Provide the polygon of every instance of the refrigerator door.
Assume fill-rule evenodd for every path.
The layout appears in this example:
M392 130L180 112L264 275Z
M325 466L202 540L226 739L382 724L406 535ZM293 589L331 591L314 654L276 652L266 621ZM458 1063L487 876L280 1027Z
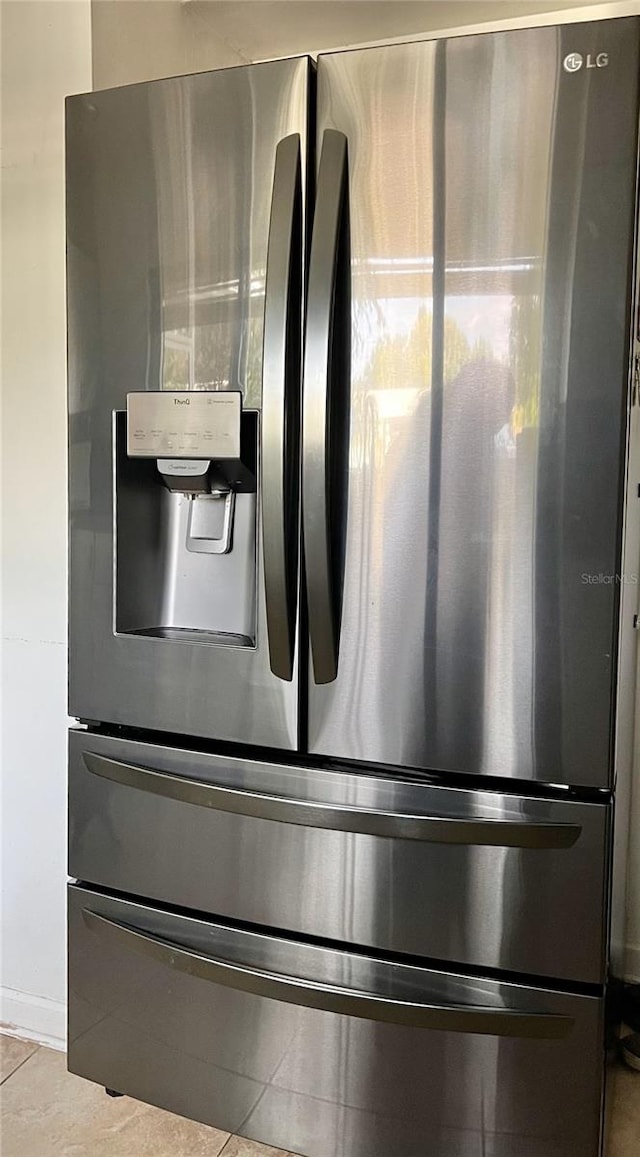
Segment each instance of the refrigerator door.
M298 745L298 511L300 359L309 61L303 58L155 82L70 98L67 107L67 173L70 459L70 712L80 718L291 749ZM242 405L212 406L227 389ZM212 459L229 443L232 461Z
M611 805L485 792L217 755L73 730L69 750L69 875L104 888L263 927L477 968L498 969L576 982L602 984L605 978L608 908L605 904Z
M305 555L315 563L307 577L310 629L309 751L382 764L591 787L611 784L612 705L620 582L620 530L627 396L637 132L640 21L634 18L354 51L320 57L318 68L318 192L310 266L307 340L325 355L305 368L303 475ZM350 296L350 336L340 318L336 299ZM349 428L348 452L334 432ZM334 254L333 273L321 259L328 250ZM350 259L350 288L342 285L346 261Z
M425 1157L598 1157L604 1054L603 999L422 968L248 931L177 914L73 886L69 890L69 1068L73 1072L138 1099L307 1157Z

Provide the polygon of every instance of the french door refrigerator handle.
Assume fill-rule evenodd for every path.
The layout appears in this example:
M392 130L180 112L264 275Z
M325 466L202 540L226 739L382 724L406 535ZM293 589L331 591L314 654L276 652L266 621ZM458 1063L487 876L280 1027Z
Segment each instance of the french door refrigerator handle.
M556 850L572 847L581 834L581 826L570 823L514 821L401 813L332 804L266 794L214 784L139 767L90 752L83 752L83 760L91 773L120 784L182 802L249 817L350 833L445 844L491 846L523 849Z
M299 405L294 402L299 388L299 365L293 360L300 347L300 336L295 334L296 318L298 331L301 324L299 311L301 303L301 196L301 150L299 134L292 134L280 140L276 150L266 268L264 313L262 418L261 497L266 615L271 671L282 680L291 681L293 676L297 558L296 531L289 526L297 521Z
M561 1039L567 1036L575 1021L568 1015L524 1011L519 1009L475 1005L432 1003L396 999L323 982L316 982L210 956L84 908L83 919L90 930L127 950L133 949L177 971L243 992L300 1006L379 1022L420 1028L528 1039Z
M331 457L330 421L331 415L331 369L334 303L343 208L347 185L347 139L341 132L330 129L324 131L318 174L310 257L304 353L302 502L307 600L313 671L316 684L330 683L337 677L338 643L335 582L332 570L332 535L330 501Z

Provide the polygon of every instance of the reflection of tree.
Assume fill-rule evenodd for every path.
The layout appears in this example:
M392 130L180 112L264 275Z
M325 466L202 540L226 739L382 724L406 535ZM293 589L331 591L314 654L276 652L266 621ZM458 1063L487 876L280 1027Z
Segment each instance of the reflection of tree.
M364 462L383 460L394 437L401 434L405 421L414 414L419 398L429 394L432 384L433 317L429 310L421 309L407 335L389 335L378 342L352 394L351 462L356 468ZM465 365L488 358L491 352L486 342L479 338L472 346L456 321L450 317L444 317L444 386L454 381Z
M243 319L239 324L237 318L232 316L223 321L195 325L193 331L193 362L192 385L194 389L242 389L249 404L254 404L260 393L262 369L262 315ZM165 338L163 376L163 389L190 389L191 331L167 331Z
M196 329L195 340L195 362L194 381L203 388L225 388L229 384L232 356L232 333L230 324L201 325Z
M419 312L410 333L405 336L390 336L377 343L371 359L362 376L362 382L371 389L409 388L430 389L432 368L432 313L424 309ZM444 318L444 383L452 381L467 362L488 355L489 351L485 343L480 338L472 347L456 321L449 317Z
M175 390L189 390L189 355L187 350L165 345L162 383L164 389Z
M162 377L162 389L189 390L193 377L193 343L191 333L188 327L180 327L164 334Z
M538 294L514 296L513 300L510 333L510 363L516 385L514 424L517 431L527 427L536 427L539 423L539 406L541 339L541 300Z
M232 317L226 322L199 326L196 333L195 378L196 388L223 389L241 389L250 405L259 396L262 372L262 315L250 317Z
M374 353L369 364L365 369L363 376L363 381L372 388L376 389L408 384L405 380L407 376L405 365L406 361L406 339L401 337L389 337L377 343Z
M516 385L512 422L515 433L526 427L537 427L539 419L540 364L541 358L541 300L538 294L521 294L513 297L510 331L509 365ZM425 390L431 389L432 355L432 313L423 308L419 313L411 330L406 336L390 336L378 342L361 380L362 386L369 389L411 388ZM490 343L481 336L472 345L454 319L445 316L444 327L444 385L451 382L466 364L496 358Z

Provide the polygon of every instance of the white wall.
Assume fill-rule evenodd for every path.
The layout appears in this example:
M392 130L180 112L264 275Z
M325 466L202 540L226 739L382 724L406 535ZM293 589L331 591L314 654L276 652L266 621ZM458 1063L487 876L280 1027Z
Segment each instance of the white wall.
M392 0L201 0L92 0L94 89L272 57L311 53L337 47L515 17L524 21L532 15L582 7L585 0Z
M217 33L216 29L195 13L193 3L180 0L126 0L95 0L92 4L93 87L97 89L190 72L241 64L247 58ZM245 3L235 3L235 8L245 8Z
M2 237L2 634L2 1020L18 1026L22 1034L63 1043L65 1032L66 622L66 437L63 124L65 94L91 88L90 0L57 0L53 2L4 0L0 10L2 41L1 77L2 117L1 217Z

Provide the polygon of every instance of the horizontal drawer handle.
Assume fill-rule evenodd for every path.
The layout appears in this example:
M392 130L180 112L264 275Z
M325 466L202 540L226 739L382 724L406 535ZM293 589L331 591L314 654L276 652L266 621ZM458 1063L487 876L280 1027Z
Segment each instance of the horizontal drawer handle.
M561 1039L567 1036L575 1021L568 1015L530 1012L515 1009L473 1005L458 1005L405 1001L281 974L204 955L84 908L83 917L88 929L127 951L134 950L180 972L243 992L296 1005L379 1022L421 1028L486 1035L535 1039Z
M111 759L91 752L83 752L85 766L94 774L125 786L145 791L181 802L255 818L331 830L436 843L553 850L572 847L583 830L577 824L424 815L381 811L278 796L233 788L151 770Z

